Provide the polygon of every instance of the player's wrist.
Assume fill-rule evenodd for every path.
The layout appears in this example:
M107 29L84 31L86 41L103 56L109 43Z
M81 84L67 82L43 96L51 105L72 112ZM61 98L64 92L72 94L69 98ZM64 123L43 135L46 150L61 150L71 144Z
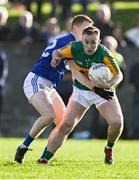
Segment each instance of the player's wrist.
M110 80L108 83L107 81L107 88L111 88L113 85Z

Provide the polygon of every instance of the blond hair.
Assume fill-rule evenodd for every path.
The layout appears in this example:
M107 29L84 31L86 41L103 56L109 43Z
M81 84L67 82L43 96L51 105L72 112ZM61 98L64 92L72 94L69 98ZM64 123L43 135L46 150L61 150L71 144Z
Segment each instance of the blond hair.
M81 14L80 15L76 15L73 19L71 24L71 28L72 30L73 26L77 25L75 26L80 26L83 22L87 22L92 23L93 26L94 22L93 21L89 16Z

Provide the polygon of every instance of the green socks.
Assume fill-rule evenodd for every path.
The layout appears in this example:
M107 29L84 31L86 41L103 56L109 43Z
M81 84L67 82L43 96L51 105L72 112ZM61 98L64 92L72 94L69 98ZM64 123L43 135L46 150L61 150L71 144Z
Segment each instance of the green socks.
M43 154L42 154L41 158L46 158L44 159L50 160L54 155L54 154L48 151L47 150L47 146L44 150Z
M113 148L114 144L115 143L111 143L109 140L107 143L107 147Z
M54 155L54 154L48 151L46 151L44 155L44 158L48 160L50 160Z

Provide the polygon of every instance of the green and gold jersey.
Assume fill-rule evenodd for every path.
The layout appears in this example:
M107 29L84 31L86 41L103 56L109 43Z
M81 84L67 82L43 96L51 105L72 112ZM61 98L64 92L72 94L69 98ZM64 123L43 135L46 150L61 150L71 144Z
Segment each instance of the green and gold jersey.
M92 55L88 55L85 53L83 45L81 41L77 42L73 42L68 45L60 50L60 53L67 58L73 58L75 61L77 66L76 67L78 71L88 76L88 72L90 67L91 67L92 63L104 63L110 70L113 75L113 76L119 72L120 70L118 65L111 52L104 46L100 44L97 49L95 53ZM74 84L75 86L81 89L85 90L89 90L89 89L81 84L81 83L76 80L75 79Z

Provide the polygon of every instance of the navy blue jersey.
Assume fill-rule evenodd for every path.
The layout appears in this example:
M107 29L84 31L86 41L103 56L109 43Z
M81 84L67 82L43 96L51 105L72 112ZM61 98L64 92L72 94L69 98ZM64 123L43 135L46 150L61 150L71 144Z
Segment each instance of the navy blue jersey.
M63 78L64 73L66 70L65 64L63 60L56 68L54 68L51 66L52 54L54 50L59 49L65 46L72 41L75 41L75 38L73 34L68 34L68 35L61 37L55 40L46 48L42 54L42 55L38 60L37 62L32 69L32 72L39 76L47 79L51 81L55 85L57 85L59 81Z

